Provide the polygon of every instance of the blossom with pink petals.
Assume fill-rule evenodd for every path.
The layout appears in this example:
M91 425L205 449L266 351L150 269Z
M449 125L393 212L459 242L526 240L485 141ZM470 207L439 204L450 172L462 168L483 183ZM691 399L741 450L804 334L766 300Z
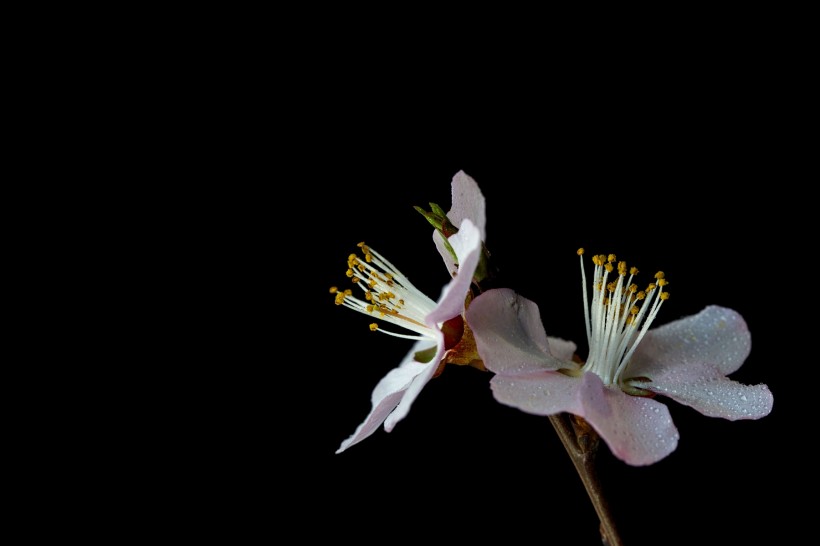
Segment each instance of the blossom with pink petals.
M452 278L436 302L420 291L386 258L365 244L360 242L361 256L350 254L347 275L363 293L362 298L354 297L354 290L331 288L337 303L411 332L410 334L392 331L372 322L370 330L417 341L399 366L390 371L376 386L371 396L372 410L350 437L344 441L335 453L340 453L373 434L382 424L388 432L407 415L418 394L435 374L447 353L459 339L452 339L449 330L463 328L462 318L468 293L481 257L485 235L485 200L475 181L461 170L452 178L452 208L445 216L457 232L445 238L437 229L433 234L435 244ZM451 328L447 328L454 322L459 323Z
M762 418L771 412L774 397L766 385L744 385L726 377L741 367L751 350L751 336L742 315L731 309L711 304L696 314L650 329L667 295L665 275L660 271L644 291L632 282L638 270L616 260L614 255L596 255L591 297L587 292L582 256L581 266L586 325L589 353L585 364L572 361L577 347L573 342L546 336L536 304L508 289L491 289L474 299L465 315L485 367L495 373L490 385L497 401L536 415L551 415L566 412L582 417L596 430L615 456L632 465L649 465L662 459L675 450L680 436L666 405L655 398L660 395L691 407L705 415L732 420Z

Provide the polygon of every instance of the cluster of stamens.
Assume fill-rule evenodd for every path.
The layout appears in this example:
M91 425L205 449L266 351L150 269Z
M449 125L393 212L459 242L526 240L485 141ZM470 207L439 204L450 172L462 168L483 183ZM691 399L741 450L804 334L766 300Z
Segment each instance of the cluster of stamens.
M583 261L584 248L577 251L581 259L581 267L586 327L589 350L589 356L582 370L595 373L608 385L618 383L629 360L655 318L661 305L670 295L663 289L668 283L662 270L656 273L653 281L643 290L639 290L637 285L632 282L638 271L635 267L628 268L626 262L617 260L614 254L593 256L592 260L595 267L592 283L592 299L589 299ZM617 274L617 279L610 281L610 275Z
M352 289L341 290L335 286L330 288L330 293L335 295L335 305L342 305L363 313L376 316L383 320L413 331L418 335L401 334L381 329L376 323L370 323L370 330L410 339L424 339L432 337L430 328L425 324L424 319L436 306L434 302L412 285L406 277L385 258L363 242L356 245L361 249L362 257L352 253L348 257L346 274L353 284L364 291L363 299L355 297Z

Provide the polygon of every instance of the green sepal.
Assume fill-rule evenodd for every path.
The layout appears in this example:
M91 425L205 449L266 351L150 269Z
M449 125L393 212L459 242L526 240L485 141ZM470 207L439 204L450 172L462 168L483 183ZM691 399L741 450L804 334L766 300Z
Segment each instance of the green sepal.
M640 397L654 397L655 393L637 386L636 386L635 382L646 383L652 382L650 378L644 377L637 377L621 382L620 387L623 392L630 395Z
M433 212L429 212L418 206L414 206L414 209L425 217L430 224L441 234L446 248L452 257L457 266L458 264L458 258L454 250L448 241L449 236L453 235L459 231L450 221L441 207L434 203L429 203Z
M447 239L458 232L458 228L454 226L444 211L438 204L430 202L431 211L427 211L420 207L414 206L415 210L424 216L427 220L442 236L445 246L452 257L455 264L458 265L458 258L454 250ZM483 241L482 242L481 254L472 281L480 288L482 283L493 278L495 274L495 270L490 264L490 254Z
M446 212L438 205L435 203L429 203L433 213L441 217L442 217L446 218L447 216Z
M433 346L429 348L419 351L414 354L414 359L421 363L428 363L432 360L435 355L437 351L437 346Z

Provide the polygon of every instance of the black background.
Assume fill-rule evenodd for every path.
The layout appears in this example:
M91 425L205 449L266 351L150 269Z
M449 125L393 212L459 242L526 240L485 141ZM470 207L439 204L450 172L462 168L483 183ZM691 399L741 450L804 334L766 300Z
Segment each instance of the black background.
M747 28L751 37L727 36L725 47L690 53L701 29L680 33L669 50L636 41L635 51L607 51L603 40L584 58L569 58L570 45L524 32L534 43L508 49L500 27L454 23L447 32L448 52L422 53L424 27L396 35L390 21L359 30L313 8L305 18L260 16L257 24L179 24L202 35L180 35L175 45L133 39L136 49L153 45L156 55L142 64L118 57L91 66L102 87L78 78L78 97L52 107L71 114L72 122L30 126L60 147L29 162L58 169L45 180L80 199L60 208L70 219L47 230L80 254L66 261L35 244L31 250L50 257L43 274L58 278L71 303L32 310L81 329L70 344L45 338L60 351L49 363L76 379L57 385L56 407L33 397L19 408L47 415L41 422L61 430L57 437L39 423L26 427L35 468L18 473L39 507L44 499L57 507L29 529L188 539L195 535L231 543L266 541L383 543L433 540L598 545L597 518L571 463L547 420L495 403L488 386L489 374L452 366L425 387L406 419L338 455L334 452L368 414L373 386L406 355L410 343L368 331L369 318L334 305L328 287L344 283L345 259L362 239L386 256L432 298L448 280L427 224L412 207L433 201L449 209L451 176L462 169L477 181L487 200L487 243L507 285L539 304L548 334L576 340L583 355L583 326L577 248L616 255L646 272L665 270L672 296L658 317L659 325L718 303L741 312L752 331L752 353L733 379L768 385L774 394L774 411L758 421L727 422L669 402L681 438L676 452L649 467L629 467L600 448L601 478L626 545L757 543L771 534L787 545L814 534L814 520L806 515L816 486L814 438L816 226L813 101L799 37L784 40L763 25L726 18L724 26ZM43 88L58 96L76 83L58 79ZM88 326L74 315L90 311L96 320ZM104 305L91 307L89 294L101 294ZM109 67L118 67L125 76L109 80ZM22 511L29 507L23 495L12 498ZM34 191L61 200L38 183ZM69 230L79 219L89 233Z

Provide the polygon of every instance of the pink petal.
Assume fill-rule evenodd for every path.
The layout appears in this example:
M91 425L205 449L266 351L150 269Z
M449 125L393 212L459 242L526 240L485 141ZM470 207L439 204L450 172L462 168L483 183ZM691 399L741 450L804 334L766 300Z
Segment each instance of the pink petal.
M458 268L455 260L450 253L444 244L444 237L437 231L433 231L433 240L436 247L443 260L449 274L454 277L457 272Z
M657 377L663 370L684 369L697 363L708 363L718 368L724 376L738 370L748 356L751 348L751 337L744 319L734 310L717 306L708 306L699 313L674 321L654 329L649 330L633 356L624 377Z
M567 361L571 361L577 349L575 342L549 336L548 335L549 350L551 354L560 360Z
M566 411L571 413L580 414L582 407L579 396L579 391L582 386L582 381L578 378L569 377L559 372L542 371L527 375L495 375L489 383L496 401L517 408L528 413L539 415L551 415Z
M445 352L443 335L441 335L435 356L431 359L429 363L423 365L424 369L414 377L412 379L404 394L395 410L388 415L384 423L384 427L387 432L391 432L395 425L408 414L412 404L418 396L425 385L430 381L438 367L439 363L443 357Z
M452 206L447 215L453 225L458 227L465 219L470 219L478 229L481 242L486 239L485 229L486 221L485 199L476 182L461 170L453 177L451 185L452 198L451 202ZM452 275L457 269L455 261L444 244L444 238L438 231L434 230L433 235L434 244L442 257L448 272Z
M465 219L469 219L478 227L481 240L486 240L485 228L486 224L486 216L485 199L476 181L461 170L453 177L451 185L452 199L452 207L447 215L453 225L458 226Z
M742 384L724 377L723 373L714 366L705 363L691 364L686 370L668 370L663 373L651 377L652 382L636 384L642 388L669 397L682 404L692 407L704 415L732 420L760 418L770 414L773 404L773 396L767 386L762 384L750 386Z
M580 415L588 421L607 444L613 454L628 464L638 466L652 464L664 458L676 449L679 435L667 407L663 404L652 399L627 395L619 389L605 387L599 377L593 373L585 373L582 380L583 386L580 393L583 409Z
M400 404L411 386L415 384L417 379L431 369L435 370L436 366L432 362L438 362L442 354L438 354L438 360L434 360L429 364L423 364L414 360L415 353L430 346L430 340L425 340L417 342L398 367L390 371L376 386L371 396L372 408L370 413L351 436L343 442L336 452L338 454L368 437L377 429ZM416 398L417 392L411 397ZM443 349L438 352L443 353Z
M548 340L542 325L538 308L535 303L517 294L508 288L488 290L473 300L464 315L474 335L478 351L486 367L492 372L505 375L523 375L570 366L550 354Z
M425 320L428 325L434 326L461 314L464 309L465 298L472 282L472 279L480 257L482 244L478 229L468 218L461 223L458 233L450 237L449 241L459 259L458 273L445 288L435 310L428 314Z

